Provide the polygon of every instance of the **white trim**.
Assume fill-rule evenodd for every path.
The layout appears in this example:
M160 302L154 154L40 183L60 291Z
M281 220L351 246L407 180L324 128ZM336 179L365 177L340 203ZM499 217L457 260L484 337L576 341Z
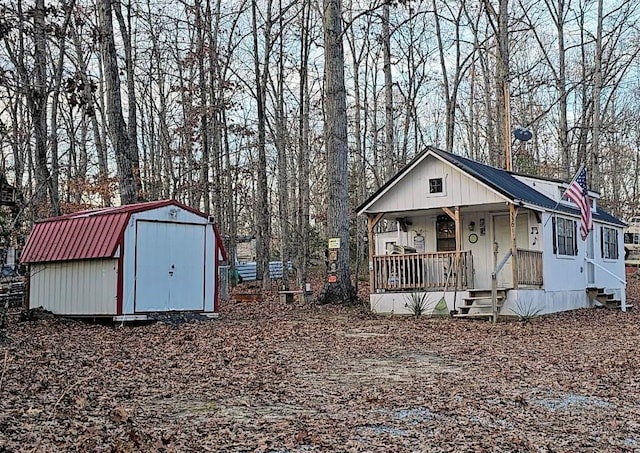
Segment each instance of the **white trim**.
M432 156L449 166L449 167L462 173L472 180L484 187L488 190L507 202L512 202L511 199L478 179L465 170L456 166L436 153L432 149L428 149L421 158L417 160L414 164L406 168L402 173L397 175L393 183L388 186L374 198L369 201L366 206L356 213L358 215L362 215L366 213L368 208L378 201L411 171L417 167L421 163L429 156ZM543 211L544 207L538 207L537 210ZM526 203L523 203L523 207L525 207Z
M369 201L365 207L358 211L357 215L361 215L365 213L367 209L381 198L389 191L409 172L419 165L429 154L433 154L432 150L427 150L421 158L417 160L414 164L409 167L405 168L403 172L396 177L393 183L384 188L377 196Z
M132 321L144 321L148 320L148 316L145 314L136 314L138 315L128 314L130 315L125 315L113 316L113 321L119 321L123 322Z

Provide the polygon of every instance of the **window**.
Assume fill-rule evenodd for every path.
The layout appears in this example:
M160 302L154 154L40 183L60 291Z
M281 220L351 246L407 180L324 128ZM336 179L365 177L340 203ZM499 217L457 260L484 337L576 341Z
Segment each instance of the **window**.
M446 215L439 215L436 220L436 231L437 251L455 251L456 249L455 221Z
M385 253L388 254L392 254L394 250L394 245L395 247L396 243L395 241L391 242L385 242Z
M429 179L429 192L430 194L434 194L443 193L443 183L442 178L436 178L432 179Z
M640 244L640 234L638 233L625 232L624 235L624 243L627 244L634 244L636 245Z
M615 260L619 258L618 247L618 237L616 229L605 227L601 227L601 240L602 258Z
M577 255L576 226L576 221L564 218L554 218L554 224L556 232L554 236L556 253L559 255L573 256Z

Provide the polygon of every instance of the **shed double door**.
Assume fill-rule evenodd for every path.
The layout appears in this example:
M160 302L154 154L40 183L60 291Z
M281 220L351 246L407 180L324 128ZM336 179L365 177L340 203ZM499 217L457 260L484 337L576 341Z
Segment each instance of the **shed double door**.
M137 221L135 303L135 312L144 312L186 310L204 310L205 270L205 225L142 221Z

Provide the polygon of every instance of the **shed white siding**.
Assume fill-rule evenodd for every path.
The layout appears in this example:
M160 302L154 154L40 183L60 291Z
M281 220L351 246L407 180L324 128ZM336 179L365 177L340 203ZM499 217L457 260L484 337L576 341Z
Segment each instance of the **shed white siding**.
M42 307L58 315L115 315L117 311L117 259L98 259L96 260L81 260L64 262L36 263L31 266L29 285L29 302L30 308Z
M432 156L428 156L406 175L392 186L386 194L371 205L368 210L375 212L389 212L438 208L442 206L478 205L490 203L505 202L504 198L488 187L473 180L456 168ZM443 193L429 194L429 179L442 178L443 188Z

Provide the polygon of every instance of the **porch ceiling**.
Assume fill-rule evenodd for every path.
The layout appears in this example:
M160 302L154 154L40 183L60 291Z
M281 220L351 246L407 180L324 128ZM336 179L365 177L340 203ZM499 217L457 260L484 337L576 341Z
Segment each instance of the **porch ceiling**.
M390 219L413 217L430 216L443 214L444 212L439 206L438 208L397 211L384 212L383 218ZM507 203L493 203L491 204L461 206L460 209L461 214L478 212L499 213L503 212L508 213L509 211Z

